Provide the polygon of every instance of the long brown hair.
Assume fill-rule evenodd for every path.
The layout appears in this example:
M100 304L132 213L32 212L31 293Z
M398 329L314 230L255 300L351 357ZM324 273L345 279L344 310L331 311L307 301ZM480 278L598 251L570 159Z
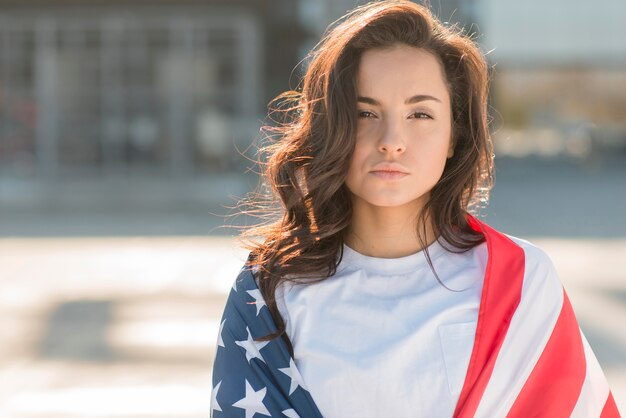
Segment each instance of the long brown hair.
M277 216L243 232L241 236L244 246L251 251L246 266L254 272L257 283L278 328L277 332L258 339L264 341L283 336L293 357L293 349L275 301L276 288L284 281L312 284L334 275L343 255L344 236L352 216L351 195L344 182L354 149L357 118L356 93L356 76L361 54L368 49L389 47L399 42L431 52L438 58L443 68L451 100L454 155L447 160L442 177L430 192L430 199L421 213L416 215L416 233L437 280L425 243L426 221L431 222L436 236L441 235L455 252L466 251L484 241L484 237L469 226L466 217L469 212L486 204L493 181L493 156L488 124L487 100L488 92L488 68L483 55L470 36L456 26L445 26L434 17L428 8L409 1L387 0L372 2L356 8L334 23L307 57L309 61L300 88L282 93L273 100L270 115L278 114L284 117L272 126L263 126L269 143L262 147L260 155L267 161L259 161L264 169L262 189L246 201L262 213ZM245 239L263 235L263 242Z

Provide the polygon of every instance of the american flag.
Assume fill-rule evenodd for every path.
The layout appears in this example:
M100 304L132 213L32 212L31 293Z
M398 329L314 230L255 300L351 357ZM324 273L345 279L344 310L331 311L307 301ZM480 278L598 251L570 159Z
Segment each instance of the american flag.
M227 301L220 325L213 369L213 386L211 400L211 417L241 417L250 418L264 416L297 418L322 417L309 392L282 338L257 343L253 340L276 331L276 327L263 298L257 286L251 271L242 269L234 284Z
M568 298L547 256L539 263L528 263L523 249L507 236L468 214L468 220L472 228L483 233L487 241L488 257L473 349L463 385L453 417L550 417L591 417L612 418L620 416L604 374L578 323ZM275 332L276 326L249 268L242 268L228 297L220 325L213 368L213 385L211 397L211 418L232 417L259 418L263 416L296 418L322 417L282 338L256 343L256 338Z

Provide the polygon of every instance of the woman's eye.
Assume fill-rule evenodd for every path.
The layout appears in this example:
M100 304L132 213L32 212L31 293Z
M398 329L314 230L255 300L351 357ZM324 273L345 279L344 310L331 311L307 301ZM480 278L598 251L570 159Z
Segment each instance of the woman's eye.
M412 116L416 116L417 119L431 119L433 118L429 115L425 113L421 112L415 112L417 113L413 113Z
M375 116L372 112L366 111L361 111L357 113L360 118L370 118Z

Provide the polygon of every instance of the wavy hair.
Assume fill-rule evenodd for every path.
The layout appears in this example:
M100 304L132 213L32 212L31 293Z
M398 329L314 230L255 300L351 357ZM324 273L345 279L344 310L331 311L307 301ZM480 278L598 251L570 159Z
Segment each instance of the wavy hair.
M308 65L298 89L282 93L270 102L270 117L277 113L283 117L273 125L264 126L268 141L261 149L259 162L263 168L261 189L243 202L257 209L243 212L271 218L241 233L243 244L250 252L245 268L254 271L256 281L277 326L277 332L257 339L264 342L282 335L293 357L293 348L275 300L276 289L284 281L310 285L334 275L343 255L344 236L351 221L352 211L351 195L345 182L355 144L357 119L356 78L361 54L368 49L389 47L399 42L432 53L442 65L451 101L454 155L447 160L442 176L430 192L430 198L421 213L416 215L416 232L432 271L438 280L425 244L426 222L430 222L436 235L444 238L454 252L466 251L484 241L484 237L467 225L467 214L486 205L493 182L493 149L489 131L487 105L489 77L485 58L470 36L456 26L447 26L438 21L427 7L409 1L383 0L357 7L329 26L321 40L307 56ZM263 236L260 243L249 238Z

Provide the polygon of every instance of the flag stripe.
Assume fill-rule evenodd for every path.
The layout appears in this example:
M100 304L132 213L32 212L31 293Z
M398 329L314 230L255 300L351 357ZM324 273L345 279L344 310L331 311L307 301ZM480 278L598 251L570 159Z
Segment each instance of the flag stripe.
M610 395L609 386L604 376L599 364L588 343L584 335L581 330L581 338L584 348L587 367L585 380L577 403L571 416L575 418L599 417Z
M518 396L507 417L525 417L541 415L553 417L570 417L580 394L586 373L585 355L577 322L568 297L563 291L563 302L562 309L549 341L522 390Z
M549 269L547 264L540 258L540 254L528 249L529 253L525 253L525 277L522 290L522 299L516 310L497 358L492 375L478 407L476 417L506 416L515 399L523 387L549 340L562 308L563 298L562 286L554 270Z
M620 418L620 415L617 408L615 401L611 392L610 391L606 403L601 414L600 418Z
M463 388L456 406L454 417L473 417L476 411L492 373L497 357L515 311L520 301L524 275L524 251L509 238L470 216L467 219L472 228L484 234L488 249L488 257L479 311L475 341ZM498 248L498 257L493 257L494 247Z

